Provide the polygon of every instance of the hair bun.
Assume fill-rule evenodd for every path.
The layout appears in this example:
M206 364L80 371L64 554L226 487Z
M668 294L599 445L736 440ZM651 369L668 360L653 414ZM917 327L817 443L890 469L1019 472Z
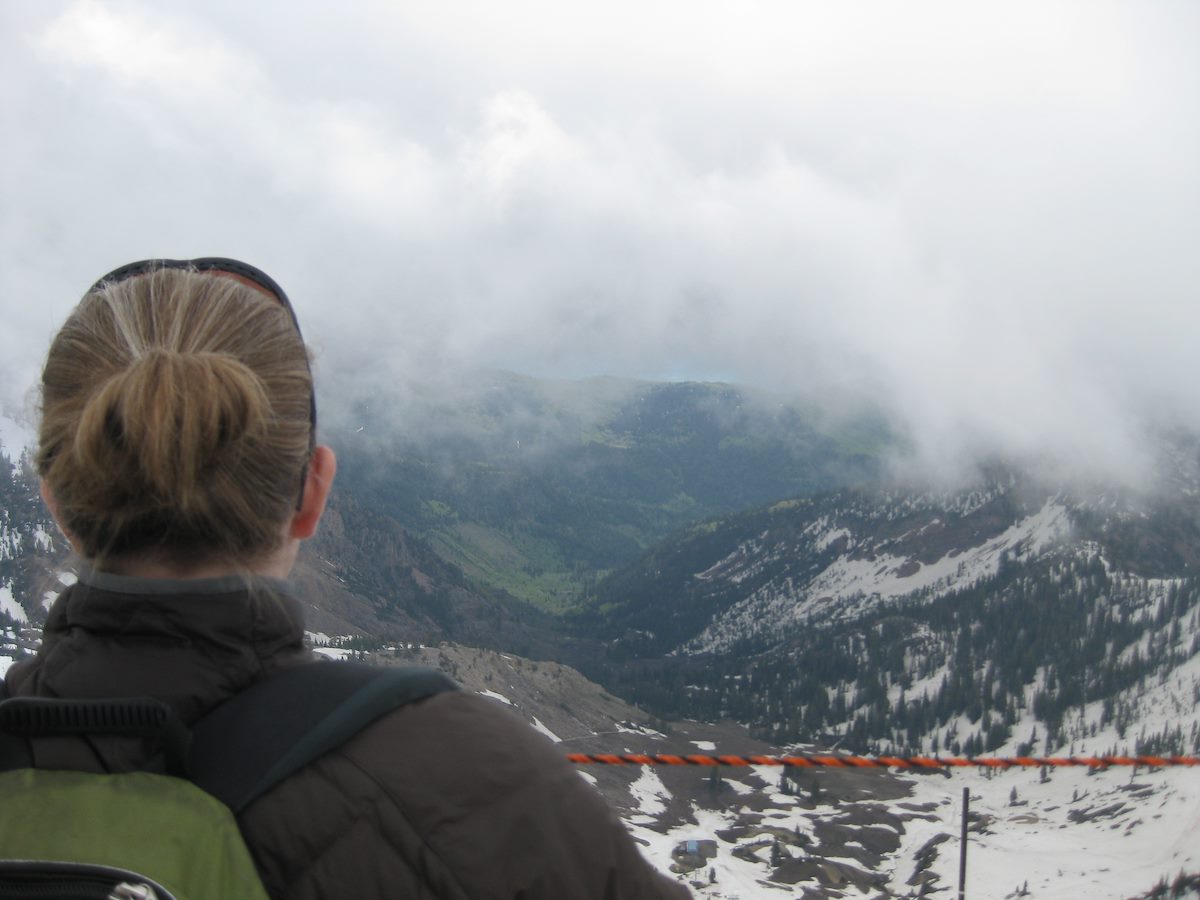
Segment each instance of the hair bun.
M186 513L204 495L200 480L210 476L249 438L264 431L269 423L271 406L263 383L249 367L231 355L217 352L181 352L155 348L134 358L129 365L106 381L85 405L77 430L75 450L78 460L95 472L141 476L122 480L126 485L140 481L156 500Z

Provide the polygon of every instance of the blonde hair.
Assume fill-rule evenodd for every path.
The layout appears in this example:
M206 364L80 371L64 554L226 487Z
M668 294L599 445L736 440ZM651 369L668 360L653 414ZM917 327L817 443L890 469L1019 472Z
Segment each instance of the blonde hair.
M231 277L188 270L160 269L127 280L97 285L77 306L51 344L42 377L42 410L37 467L55 499L60 522L83 556L93 561L145 554L180 564L215 559L247 563L278 548L286 521L296 508L314 443L311 418L313 387L306 348L287 310L277 300Z

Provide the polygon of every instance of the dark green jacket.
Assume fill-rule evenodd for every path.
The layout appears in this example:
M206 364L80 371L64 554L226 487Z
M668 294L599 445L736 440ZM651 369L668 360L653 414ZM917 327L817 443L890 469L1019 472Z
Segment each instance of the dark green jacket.
M687 889L650 868L615 815L552 744L499 704L465 691L443 693L394 711L253 802L239 821L268 891L275 898L447 898L479 900L570 900L574 898L685 898ZM38 656L12 666L5 679L9 696L36 695L80 698L149 695L168 701L189 723L250 684L290 665L320 664L304 646L301 608L282 582L264 582L251 591L240 578L168 583L93 573L63 592L51 610ZM41 748L39 764L95 770L122 770L146 765L141 742L117 738L101 740L56 739Z

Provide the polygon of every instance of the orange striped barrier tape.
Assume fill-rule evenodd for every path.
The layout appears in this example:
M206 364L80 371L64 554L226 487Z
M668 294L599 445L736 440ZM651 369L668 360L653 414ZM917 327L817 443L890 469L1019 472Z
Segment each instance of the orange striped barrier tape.
M570 762L582 765L590 764L652 766L726 766L730 767L767 766L802 768L867 768L942 769L954 767L980 767L998 769L1022 767L1084 767L1100 769L1116 766L1170 767L1200 765L1200 756L1124 756L1010 757L982 756L978 757L896 756L810 755L771 756L639 754L598 754L570 753L567 757Z

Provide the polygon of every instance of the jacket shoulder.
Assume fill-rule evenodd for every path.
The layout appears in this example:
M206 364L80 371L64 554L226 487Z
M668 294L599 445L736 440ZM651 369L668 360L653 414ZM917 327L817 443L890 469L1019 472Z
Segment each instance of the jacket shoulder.
M465 691L446 693L394 710L254 803L242 817L243 828L273 896L312 896L490 898L620 898L626 900L687 897L687 889L651 869L614 813L552 743L497 702Z

